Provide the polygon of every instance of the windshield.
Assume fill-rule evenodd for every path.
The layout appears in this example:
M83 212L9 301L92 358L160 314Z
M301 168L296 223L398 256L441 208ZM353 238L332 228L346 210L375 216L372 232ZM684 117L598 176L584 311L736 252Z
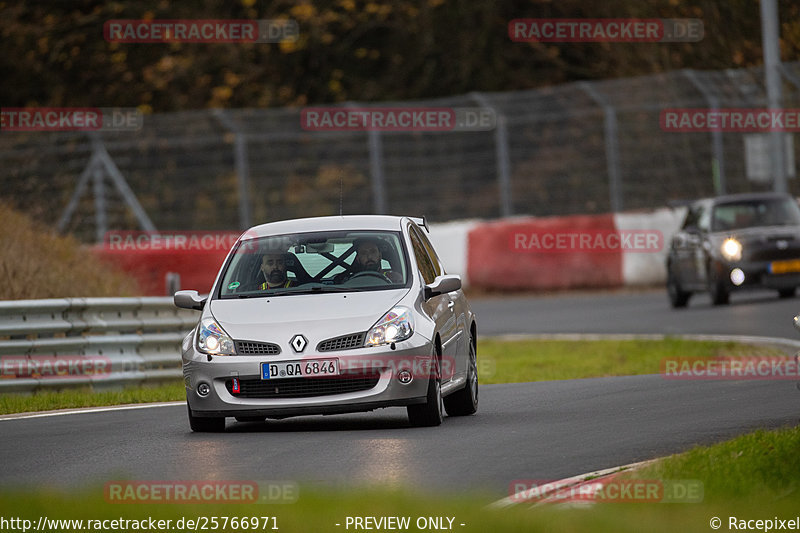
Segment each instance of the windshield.
M331 231L280 235L247 240L239 243L223 275L219 294L221 298L241 298L391 289L405 286L408 279L408 263L400 232L354 231Z
M750 200L715 205L713 213L712 231L718 232L763 226L792 225L800 225L800 209L796 201L790 198L770 198L766 199Z

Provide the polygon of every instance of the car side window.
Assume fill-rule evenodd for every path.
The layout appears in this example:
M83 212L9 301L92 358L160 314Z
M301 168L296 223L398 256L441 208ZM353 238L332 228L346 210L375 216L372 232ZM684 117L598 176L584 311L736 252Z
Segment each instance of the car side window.
M700 209L700 206L694 205L689 207L688 211L683 224L682 229L686 230L686 229L698 226Z
M700 210L697 225L700 230L704 232L709 232L711 224L711 210L705 206L702 206L698 209Z
M423 231L412 226L413 231L416 233L422 242L433 265L436 276L445 274L445 271L432 244Z
M410 229L409 235L412 245L413 252L415 256L418 267L423 277L424 283L427 284L432 283L436 276L435 268L430 258L420 237L412 226Z

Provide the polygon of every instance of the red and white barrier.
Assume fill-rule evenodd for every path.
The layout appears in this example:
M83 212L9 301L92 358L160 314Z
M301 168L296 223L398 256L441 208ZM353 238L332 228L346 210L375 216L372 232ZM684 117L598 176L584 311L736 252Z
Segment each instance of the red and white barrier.
M466 220L431 225L430 238L448 273L461 275L463 284L490 290L535 290L597 288L662 284L666 278L665 263L670 237L678 229L685 210L660 209L653 212L549 217L519 217L489 221ZM192 288L204 292L209 290L228 251L227 246L146 247L108 246L95 247L94 253L137 279L144 295L164 295L167 272L179 273L182 288Z

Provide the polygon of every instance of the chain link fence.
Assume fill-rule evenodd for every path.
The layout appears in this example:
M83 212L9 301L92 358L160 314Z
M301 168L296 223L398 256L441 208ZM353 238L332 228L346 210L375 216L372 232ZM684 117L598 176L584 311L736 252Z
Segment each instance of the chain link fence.
M524 215L560 215L642 209L665 205L668 201L716 194L770 189L772 184L748 178L744 133L679 133L662 131L659 112L668 108L752 108L767 107L761 68L719 71L681 71L635 78L573 83L528 91L481 93L417 102L383 102L380 106L449 107L488 107L494 110L498 125L491 131L425 132L311 132L301 128L301 109L266 109L204 110L148 115L139 131L98 133L72 132L3 132L0 136L0 185L5 201L85 241L97 240L107 229L228 230L280 219L335 214L377 213L426 215L432 221ZM800 63L783 64L783 108L800 107ZM800 192L795 179L788 180L789 191Z

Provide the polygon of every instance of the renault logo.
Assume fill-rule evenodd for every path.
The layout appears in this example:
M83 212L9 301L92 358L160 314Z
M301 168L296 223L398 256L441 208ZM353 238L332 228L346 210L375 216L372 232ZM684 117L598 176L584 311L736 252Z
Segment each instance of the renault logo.
M290 344L296 353L299 353L303 351L307 344L307 340L302 334L297 334L291 339Z

